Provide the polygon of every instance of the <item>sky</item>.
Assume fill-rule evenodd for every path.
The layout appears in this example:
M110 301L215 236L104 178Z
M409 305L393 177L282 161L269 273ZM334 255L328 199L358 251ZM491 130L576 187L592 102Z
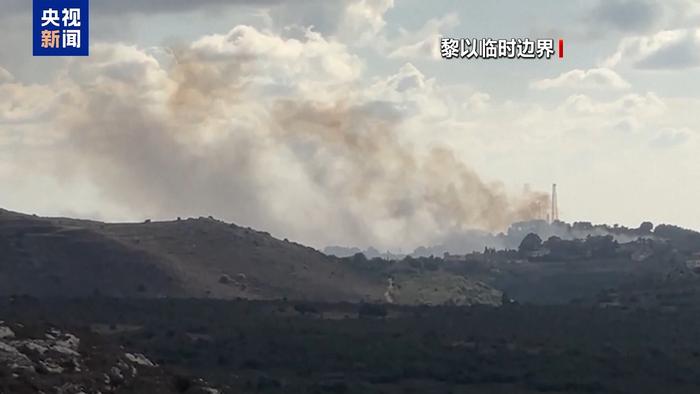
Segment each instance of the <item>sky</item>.
M557 183L560 219L635 226L646 220L700 230L700 3L692 0L520 1L317 0L297 1L91 0L91 56L84 58L31 57L31 1L0 0L0 208L44 215L127 221L210 215L317 247L335 244L403 250L434 243L470 227L502 232L510 222L540 216L552 183ZM440 37L564 39L564 59L516 60L442 59L439 55Z

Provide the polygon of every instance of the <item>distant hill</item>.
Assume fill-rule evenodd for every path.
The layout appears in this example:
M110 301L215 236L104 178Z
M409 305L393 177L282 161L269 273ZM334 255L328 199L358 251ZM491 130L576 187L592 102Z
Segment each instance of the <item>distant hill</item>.
M173 221L118 224L63 218L43 218L0 210L0 294L24 294L36 296L89 296L96 295L151 298L166 297L277 299L309 300L314 301L387 302L388 275L362 269L341 259L325 255L315 249L285 240L279 240L266 233L209 218L186 219ZM445 283L463 282L461 286L451 286L458 294L452 294L450 289L438 292L441 296L430 298L431 303L452 302L456 299L463 303L500 302L498 291L451 274ZM397 302L409 304L423 303L426 298L420 290L423 280L431 289L442 286L435 278L405 278L415 292L405 293ZM470 293L477 296L465 297L465 286ZM481 297L481 289L491 296Z

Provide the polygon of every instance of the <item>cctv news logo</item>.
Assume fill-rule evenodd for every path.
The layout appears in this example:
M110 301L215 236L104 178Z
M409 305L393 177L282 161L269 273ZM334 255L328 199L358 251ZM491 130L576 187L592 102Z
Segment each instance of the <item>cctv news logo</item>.
M89 56L89 0L33 0L33 56Z
M445 37L440 39L440 49L441 57L445 59L497 59L501 58L514 59L550 59L555 57L563 58L564 54L564 41L559 39L555 50L555 39L542 39L532 40L528 38L520 39L461 39Z

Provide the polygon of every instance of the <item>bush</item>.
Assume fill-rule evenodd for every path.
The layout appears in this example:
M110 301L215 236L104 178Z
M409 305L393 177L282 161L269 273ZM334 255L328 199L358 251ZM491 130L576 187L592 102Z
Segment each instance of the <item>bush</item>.
M382 317L380 318L386 317L388 313L387 309L384 305L364 303L359 308L358 312L359 316L364 317Z
M192 382L190 378L185 376L179 375L174 378L174 386L177 392L183 393L187 391L192 386Z
M319 312L317 308L311 305L307 304L295 304L294 307L295 311L303 315L308 313L313 314L319 314Z

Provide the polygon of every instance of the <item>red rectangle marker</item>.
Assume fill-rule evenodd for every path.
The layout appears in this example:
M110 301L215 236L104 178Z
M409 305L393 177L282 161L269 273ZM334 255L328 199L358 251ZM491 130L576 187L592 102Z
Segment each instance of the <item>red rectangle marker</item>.
M559 39L558 46L558 54L559 58L563 58L564 54L564 44L563 39Z

